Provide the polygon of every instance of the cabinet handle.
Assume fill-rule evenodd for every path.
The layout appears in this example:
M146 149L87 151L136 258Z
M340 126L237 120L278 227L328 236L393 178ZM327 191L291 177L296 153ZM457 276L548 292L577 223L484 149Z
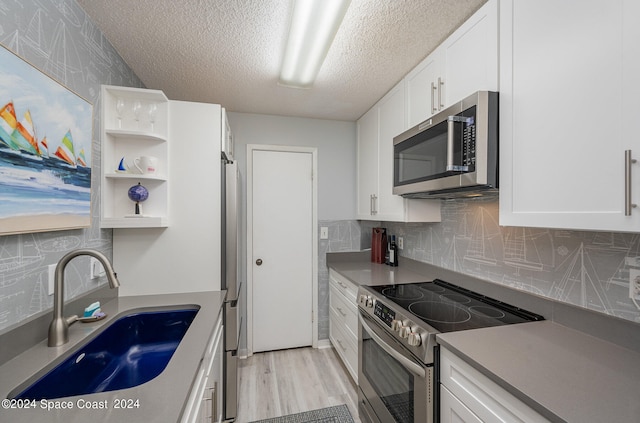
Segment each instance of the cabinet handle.
M373 194L371 194L370 197L370 215L373 215L374 214L373 209L374 205L373 207Z
M347 351L347 348L345 348L340 340L336 339L337 342L343 351Z
M339 307L337 307L337 309L343 317L346 317L347 314L343 312L343 310Z
M214 385L212 389L212 410L211 423L215 423L218 415L218 407L217 395L218 391L217 386L217 382L214 382Z
M210 397L206 398L204 398L204 401L207 402L211 401L211 415L206 417L211 420L210 421L211 423L215 423L216 422L217 412L217 382L214 382L214 386L210 388L208 388L210 391Z
M438 110L435 103L435 92L437 89L437 88L433 82L431 84L431 112L432 114L436 112Z
M631 154L631 150L625 150L625 216L630 216L633 208L634 208L638 205L632 203L632 183L631 179L632 173L632 164L637 162L637 160L632 158Z
M443 82L440 76L438 79L438 110L442 110L444 108L444 104L442 104L442 93L444 84L444 80Z
M373 197L373 208L372 215L376 215L377 213L377 199L378 199L377 195L373 194L372 199Z
M211 415L207 415L202 421L208 420L212 423L213 423L214 419L213 406L213 397L212 395L208 395L203 398L203 401L206 405L206 403L211 402L212 404L210 410L211 408ZM211 388L207 388L210 392L211 393L213 389Z

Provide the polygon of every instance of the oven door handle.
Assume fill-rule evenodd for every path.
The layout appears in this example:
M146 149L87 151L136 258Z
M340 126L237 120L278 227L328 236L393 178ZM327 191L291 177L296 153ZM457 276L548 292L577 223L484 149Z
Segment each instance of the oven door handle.
M371 338L384 350L403 365L409 371L422 378L426 378L426 372L424 368L399 353L380 338L364 319L362 315L359 312L359 321L366 330Z

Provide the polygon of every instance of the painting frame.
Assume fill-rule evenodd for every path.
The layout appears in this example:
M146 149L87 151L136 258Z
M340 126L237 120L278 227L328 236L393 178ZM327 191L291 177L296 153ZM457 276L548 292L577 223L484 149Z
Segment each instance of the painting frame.
M93 104L4 46L0 43L0 236L13 234L55 231L86 228L91 227L91 218L93 119Z

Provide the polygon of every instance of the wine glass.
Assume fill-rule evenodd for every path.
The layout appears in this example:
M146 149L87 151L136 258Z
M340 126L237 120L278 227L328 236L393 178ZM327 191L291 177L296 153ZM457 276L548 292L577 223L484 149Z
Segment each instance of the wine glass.
M157 109L157 104L155 103L150 103L148 107L148 113L149 121L151 125L151 131L154 132L154 124L156 119Z
M125 102L123 98L118 98L116 102L116 109L118 124L118 128L121 129L122 127L122 117L125 106Z
M139 124L140 114L142 107L141 101L137 100L136 100L133 105L133 108L134 118L137 124L138 130L140 127L140 122Z

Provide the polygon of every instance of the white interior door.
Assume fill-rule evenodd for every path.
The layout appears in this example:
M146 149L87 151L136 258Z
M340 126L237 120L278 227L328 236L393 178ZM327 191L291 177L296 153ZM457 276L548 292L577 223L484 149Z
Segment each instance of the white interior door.
M313 337L313 256L314 205L313 198L313 155L309 152L252 150L252 193L251 209L252 250L249 255L252 277L252 318L253 352L266 351L312 345Z

